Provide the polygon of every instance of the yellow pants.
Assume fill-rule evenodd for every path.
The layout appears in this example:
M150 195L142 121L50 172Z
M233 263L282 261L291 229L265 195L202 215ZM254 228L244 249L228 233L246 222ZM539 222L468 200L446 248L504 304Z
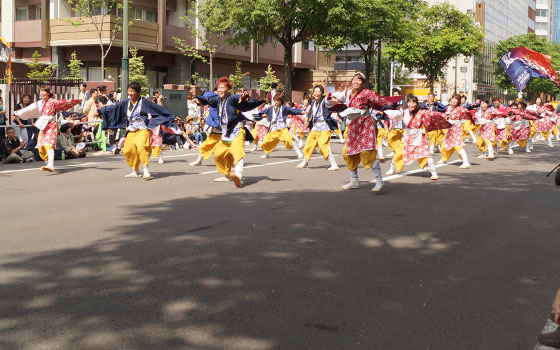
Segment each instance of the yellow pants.
M535 123L532 119L530 122L531 126L531 130L529 136L529 138L533 138L536 132Z
M306 160L309 161L316 147L318 147L325 160L327 160L330 152L329 149L330 139L333 131L311 131L308 135L303 151Z
M39 154L40 158L47 162L48 159L48 151L54 147L51 145L44 145L38 149Z
M402 138L404 133L404 129L395 129L388 133L387 139L388 143L388 147L394 152L393 163L395 166L397 172L401 172L404 166L403 155L403 147Z
M558 126L555 125L552 131L552 135L555 136L557 136L558 135L560 130L559 130Z
M523 139L525 140L521 140L517 141L517 142L520 147L525 149L527 145L528 141L528 139Z
M214 150L214 159L217 170L221 173L228 176L231 172L232 165L237 163L240 160L245 157L244 142L245 144L245 131L242 127L239 132L239 135L231 142L219 141Z
M386 139L388 135L388 132L386 128L378 128L377 133L377 141L376 139L377 145L378 147L382 145L382 142L384 138Z
M152 158L156 158L160 155L162 151L162 147L160 146L152 146L151 149L151 154Z
M134 131L128 131L123 148L123 153L126 160L128 166L135 170L137 170L141 162L144 167L149 163L151 153L150 140L150 134L149 130L138 130Z
M203 158L204 159L209 159L212 155L214 152L217 145L221 140L221 134L211 133L210 133L202 144L200 144L199 149L200 154Z
M343 150L343 156L348 169L351 171L355 171L358 167L361 161L365 169L370 169L376 159L377 155L377 150L370 150L362 152L357 154L349 155L346 154L346 144Z
M443 143L446 137L446 130L435 130L427 133L429 138L430 144L430 145L437 146Z
M445 147L442 147L441 150L442 158L444 162L447 162L454 152L457 152L458 156L462 158L460 155L460 153L463 148L461 147L454 147L449 150L445 149Z
M488 147L487 146L490 142L483 139L481 135L478 135L477 139L477 143L476 145L478 149L482 152L486 152ZM497 141L493 141L495 142L492 142L493 148L495 150L497 150Z
M292 149L292 136L289 132L288 128L282 128L284 129L271 131L267 133L261 145L261 147L266 154L271 153L281 140L287 150Z

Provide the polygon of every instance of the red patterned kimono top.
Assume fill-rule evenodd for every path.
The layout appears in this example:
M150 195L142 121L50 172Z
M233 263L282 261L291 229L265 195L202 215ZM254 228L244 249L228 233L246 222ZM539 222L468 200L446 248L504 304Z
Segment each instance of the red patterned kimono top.
M381 109L382 106L389 106L401 100L399 96L393 97L383 97L368 89L364 89L354 94L349 90L328 94L326 106L330 108L334 105L330 102L333 97L337 99L339 105L344 104L347 108L338 115L347 118L346 122L347 126L346 154L351 155L371 150L376 150L376 125L375 121L371 115L370 109Z
M527 139L530 133L531 129L530 120L538 120L538 113L534 111L523 110L517 109L511 109L510 111L512 115L510 116L511 123L510 132L511 130L512 141L515 142Z
M463 122L468 119L470 119L470 115L468 110L460 106L457 106L453 108L449 106L446 112L447 120L452 126L447 132L444 144L445 150L450 150L456 147L463 147Z
M538 109L535 111L543 118L536 121L535 124L535 128L536 132L543 132L552 131L554 127L555 123L556 117L553 106L548 103L536 108Z
M55 146L57 139L57 124L55 116L58 111L66 111L83 101L79 99L69 100L58 100L50 98L47 101L39 100L22 109L15 111L15 115L22 119L27 120L33 118L39 118L35 124L40 130L36 148L40 148L43 146L48 145Z
M403 143L403 160L404 164L409 164L419 159L430 157L429 139L426 133L435 130L449 129L452 125L446 119L444 114L439 112L426 110L419 110L415 113L411 113L408 109L403 112L398 110L387 110L385 112L394 123L401 121L406 125L402 141Z
M495 142L496 138L497 127L493 120L493 119L498 118L503 118L506 114L503 113L494 108L488 108L485 110L480 110L475 113L475 123L481 125L480 134L485 141Z

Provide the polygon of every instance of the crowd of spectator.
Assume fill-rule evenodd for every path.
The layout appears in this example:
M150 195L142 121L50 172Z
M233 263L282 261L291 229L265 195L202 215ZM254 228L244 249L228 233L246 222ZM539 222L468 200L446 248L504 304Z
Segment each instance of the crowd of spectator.
M69 159L86 157L87 152L104 148L113 153L119 153L119 140L125 135L125 130L115 129L101 130L100 117L96 111L105 106L113 104L121 99L121 92L108 91L107 86L102 85L94 89L88 89L86 83L81 83L78 97L82 102L71 111L65 112L59 116L60 126L59 134L55 151L55 159ZM35 148L39 131L34 125L34 120L24 120L14 116L7 116L1 90L0 91L0 125L9 125L9 127L0 127L0 154L2 163L22 163L40 159ZM196 148L208 137L204 131L205 119L205 111L193 101L193 95L188 93L188 108L183 118L176 117L176 122L182 132L178 134L162 132L164 147L172 150L179 149L191 149ZM19 110L34 102L31 95L25 93L14 109ZM163 106L165 98L159 90L155 90L153 96L149 97L152 102ZM100 147L102 142L106 142L106 147Z

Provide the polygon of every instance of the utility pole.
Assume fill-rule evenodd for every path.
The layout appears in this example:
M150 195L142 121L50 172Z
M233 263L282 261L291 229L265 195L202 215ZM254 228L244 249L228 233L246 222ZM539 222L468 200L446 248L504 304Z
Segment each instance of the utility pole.
M129 19L128 10L129 0L124 0L123 3L123 47L122 70L121 97L121 99L127 98L127 89L129 81L129 62L128 53L129 49L128 45L129 23Z
M396 61L391 61L391 65L390 80L390 88L389 95L393 96L392 95L393 93L393 86L394 70L396 65Z
M377 94L381 94L381 59L382 55L381 50L381 42L382 44L381 38L379 38L378 43L378 55L377 78Z

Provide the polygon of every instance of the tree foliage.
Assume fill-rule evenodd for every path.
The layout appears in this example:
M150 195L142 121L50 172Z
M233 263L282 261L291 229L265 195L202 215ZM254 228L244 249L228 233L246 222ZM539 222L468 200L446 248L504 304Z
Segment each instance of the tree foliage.
M424 8L420 14L420 18L414 25L415 30L408 33L402 40L390 43L385 50L386 54L396 59L408 68L415 69L421 74L425 75L428 80L428 84L433 92L434 83L444 77L444 69L450 60L458 55L471 56L478 52L482 46L484 35L482 30L474 24L472 17L459 11L454 7L448 4L440 4Z
M554 69L558 72L560 68L560 51L559 47L554 45L543 38L538 37L535 33L529 33L527 34L511 37L498 43L494 50L495 56L492 61L495 66L495 71L494 75L497 86L506 89L511 89L516 90L511 80L507 75L499 62L500 58L510 50L519 46L523 46L551 57L551 63ZM556 96L560 94L560 88L555 85L550 79L531 79L524 90L528 98L532 98L535 95L542 93Z
M272 85L274 84L278 84L280 80L276 77L275 73L272 69L271 65L267 65L269 66L265 72L265 76L259 79L258 87L266 93L269 93L272 89Z
M236 69L234 74L230 74L229 77L230 81L232 82L233 88L234 91L240 88L244 88L243 80L243 76L244 77L250 74L248 72L244 73L243 73L241 68L242 64L242 62L240 61L236 61Z
M413 0L346 0L343 5L331 11L331 15L336 18L328 31L321 32L317 37L317 43L331 51L335 52L343 48L347 45L355 46L359 48L366 64L365 69L366 79L369 83L371 74L376 70L377 54L380 42L384 45L401 41L414 30L414 24L418 17L418 13L425 7L424 2Z
M137 82L141 85L142 89L141 91L141 95L145 95L149 93L148 84L148 79L145 73L145 67L143 61L143 56L138 56L138 48L130 48L129 71L129 82Z
M253 42L262 45L270 39L284 48L284 69L285 73L284 88L287 99L291 99L293 68L293 56L292 51L295 44L301 42L312 39L322 31L327 31L330 27L332 18L329 14L341 7L344 1L325 0L211 0L209 2L215 1L226 10L224 14L231 25L228 36L231 43L248 47ZM213 16L214 21L224 20L224 18L217 18Z
M82 61L77 58L77 55L75 50L71 55L70 61L68 65L68 66L70 73L68 77L68 78L73 79L77 79L81 78L80 66L84 66L83 65Z
M213 58L215 54L224 42L224 37L230 25L230 20L227 14L227 8L221 5L221 0L207 0L203 2L193 2L194 9L190 11L188 16L181 17L193 35L200 43L200 50L195 46L189 45L185 39L175 37L171 38L176 42L176 48L185 56L190 58L191 65L197 60L210 65L210 81L212 81L213 71ZM191 74L191 83L196 83L199 79L198 75ZM197 17L200 28L193 22L191 17Z
M53 75L58 67L58 64L52 64L46 65L40 62L40 58L41 56L36 49L32 55L32 63L26 63L30 71L27 74L27 78L35 80L45 80L53 77Z

